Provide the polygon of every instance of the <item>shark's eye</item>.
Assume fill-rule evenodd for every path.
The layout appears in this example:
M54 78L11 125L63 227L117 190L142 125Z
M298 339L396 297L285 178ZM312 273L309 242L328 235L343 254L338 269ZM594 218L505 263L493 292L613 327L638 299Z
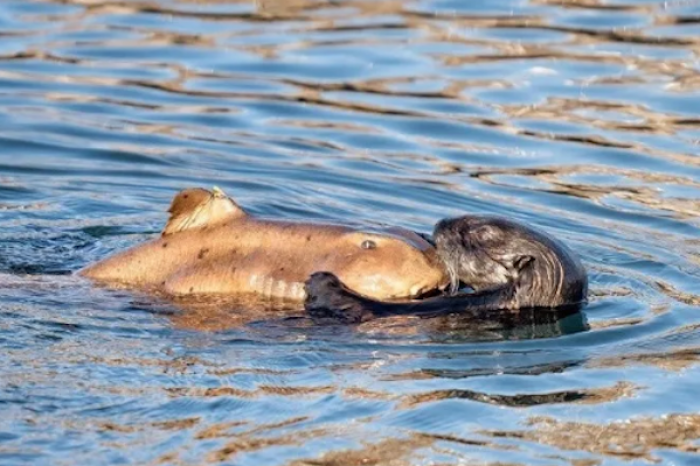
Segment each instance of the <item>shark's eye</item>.
M364 240L361 244L361 248L364 249L368 250L375 249L377 246L376 242L372 240Z

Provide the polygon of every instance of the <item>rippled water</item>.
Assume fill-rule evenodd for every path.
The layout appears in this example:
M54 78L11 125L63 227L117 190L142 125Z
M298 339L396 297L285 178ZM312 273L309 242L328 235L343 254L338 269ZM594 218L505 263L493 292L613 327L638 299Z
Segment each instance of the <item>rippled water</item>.
M339 465L516 464L539 465L697 464L700 445L700 221L700 2L625 0L423 0L419 1L243 0L2 0L0 10L0 464L132 464ZM429 232L437 219L466 212L497 213L537 225L568 242L582 256L590 273L592 299L584 314L550 326L521 328L477 327L451 319L378 321L358 327L316 327L303 320L273 318L241 323L234 308L186 311L144 295L100 289L69 274L77 268L158 233L170 198L182 187L219 185L254 213L281 217L377 221Z

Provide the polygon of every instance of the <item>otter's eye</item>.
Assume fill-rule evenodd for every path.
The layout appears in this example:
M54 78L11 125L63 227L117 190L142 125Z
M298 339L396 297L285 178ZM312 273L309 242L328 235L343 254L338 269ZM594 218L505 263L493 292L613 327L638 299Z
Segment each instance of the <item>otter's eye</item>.
M361 244L361 248L366 250L375 249L377 246L376 242L375 242L372 240L364 240Z

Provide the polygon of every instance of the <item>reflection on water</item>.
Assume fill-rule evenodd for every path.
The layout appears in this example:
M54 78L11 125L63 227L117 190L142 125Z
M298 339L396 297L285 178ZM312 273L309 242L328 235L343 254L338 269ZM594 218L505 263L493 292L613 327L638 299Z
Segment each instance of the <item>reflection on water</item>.
M143 464L527 464L572 465L696 463L700 280L700 116L700 3L693 1L594 0L398 1L264 0L7 0L0 3L0 403L0 464L69 464L88 462ZM540 226L570 244L583 257L591 278L591 303L583 312L567 316L516 316L488 321L400 318L369 322L357 327L315 326L291 310L247 311L244 303L172 303L122 290L101 290L70 275L78 267L157 234L172 194L185 186L220 186L258 215L388 223L427 232L438 219L470 211L504 215Z

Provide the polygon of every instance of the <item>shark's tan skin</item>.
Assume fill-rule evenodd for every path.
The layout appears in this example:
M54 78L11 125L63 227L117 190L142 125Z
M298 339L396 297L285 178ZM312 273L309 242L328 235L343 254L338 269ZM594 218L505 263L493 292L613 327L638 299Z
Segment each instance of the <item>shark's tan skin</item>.
M397 228L370 232L346 226L295 222L257 218L247 213L220 190L189 189L176 194L169 210L171 215L161 237L110 257L80 271L82 275L101 282L161 290L174 295L193 294L254 294L263 297L302 301L305 297L303 282L315 271L332 271L349 287L364 295L379 299L415 297L448 285L449 278L433 246L414 232Z

